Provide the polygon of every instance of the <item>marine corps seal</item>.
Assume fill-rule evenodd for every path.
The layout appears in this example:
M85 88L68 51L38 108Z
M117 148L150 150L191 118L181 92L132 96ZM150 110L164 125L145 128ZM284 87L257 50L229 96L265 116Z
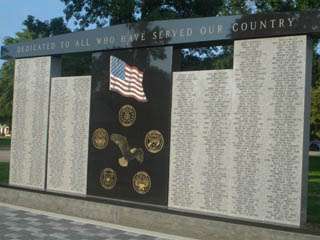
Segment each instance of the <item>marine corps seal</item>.
M149 175L145 172L141 171L135 174L132 180L133 187L136 192L140 194L145 194L149 192L151 188L151 179Z
M148 132L145 137L145 146L148 151L152 153L157 153L161 151L163 147L164 143L164 139L162 133L157 130L152 130Z
M103 128L97 128L93 133L92 140L93 146L97 149L105 149L108 144L109 140L109 136L107 130Z
M117 180L117 176L115 171L113 169L109 168L105 168L101 173L100 178L100 183L103 188L107 190L111 190L116 184Z
M133 125L136 119L136 111L134 107L130 105L125 105L121 107L119 111L119 121L121 125L125 127L129 127Z

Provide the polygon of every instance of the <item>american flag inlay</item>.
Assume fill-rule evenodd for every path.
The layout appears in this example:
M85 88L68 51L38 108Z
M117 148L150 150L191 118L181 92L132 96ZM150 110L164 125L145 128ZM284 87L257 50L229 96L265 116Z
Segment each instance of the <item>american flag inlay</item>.
M110 55L110 79L109 90L114 91L125 97L131 97L141 102L148 102L143 88L143 71L139 70L137 67L126 64L125 62L118 58Z

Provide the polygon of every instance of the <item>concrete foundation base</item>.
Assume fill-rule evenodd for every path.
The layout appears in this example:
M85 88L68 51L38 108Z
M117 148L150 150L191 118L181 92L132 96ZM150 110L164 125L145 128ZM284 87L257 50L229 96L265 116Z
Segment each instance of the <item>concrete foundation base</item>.
M311 240L320 239L320 236L298 232L294 232L244 224L192 217L157 211L140 209L116 205L94 202L81 199L71 198L51 194L47 194L4 187L0 187L0 202L41 210L69 215L84 218L132 227L188 237L206 240L257 240L255 239L264 240L288 240L302 240L300 239Z

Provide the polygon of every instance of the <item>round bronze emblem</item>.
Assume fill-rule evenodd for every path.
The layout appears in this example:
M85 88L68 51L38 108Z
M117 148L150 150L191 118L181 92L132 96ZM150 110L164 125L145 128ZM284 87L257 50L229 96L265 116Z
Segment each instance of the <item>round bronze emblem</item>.
M152 130L148 132L145 137L145 146L148 151L152 153L157 153L161 151L163 147L164 143L164 139L162 133L156 130Z
M109 168L105 168L102 172L100 176L100 183L103 188L109 190L113 188L116 184L117 180L117 176L115 171L113 169Z
M151 179L149 175L145 172L141 171L135 174L132 181L133 187L136 192L140 194L145 194L149 192L151 188Z
M134 107L130 105L125 105L121 107L119 111L119 122L120 122L122 126L127 127L132 126L134 123L136 119L136 111Z
M93 133L92 140L93 146L97 149L105 149L108 144L109 140L109 136L107 130L103 128L97 128Z

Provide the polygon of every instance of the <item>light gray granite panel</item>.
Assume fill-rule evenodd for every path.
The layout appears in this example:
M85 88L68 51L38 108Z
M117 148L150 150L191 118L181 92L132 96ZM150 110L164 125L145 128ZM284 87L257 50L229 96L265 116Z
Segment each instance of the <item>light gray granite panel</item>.
M78 194L86 194L87 182L88 141L89 133L90 96L91 90L91 76L80 76L78 77L66 77L52 78L49 130L48 162L47 183L47 189L50 191L57 191Z
M304 200L306 192L302 191L306 173L305 140L308 135L308 102L305 95L309 93L310 78L307 69L307 44L307 36L293 36L287 37L270 38L234 41L234 70L177 72L173 73L173 82L169 196L169 207L204 213L283 225L298 226L305 221L306 209Z
M48 114L50 87L50 80L52 75L59 75L60 66L59 61L50 57L37 57L39 58L20 59L15 61L14 95L13 106L12 139L11 148L10 171L10 184L31 188L44 189L45 185L45 171L46 165L47 143Z

